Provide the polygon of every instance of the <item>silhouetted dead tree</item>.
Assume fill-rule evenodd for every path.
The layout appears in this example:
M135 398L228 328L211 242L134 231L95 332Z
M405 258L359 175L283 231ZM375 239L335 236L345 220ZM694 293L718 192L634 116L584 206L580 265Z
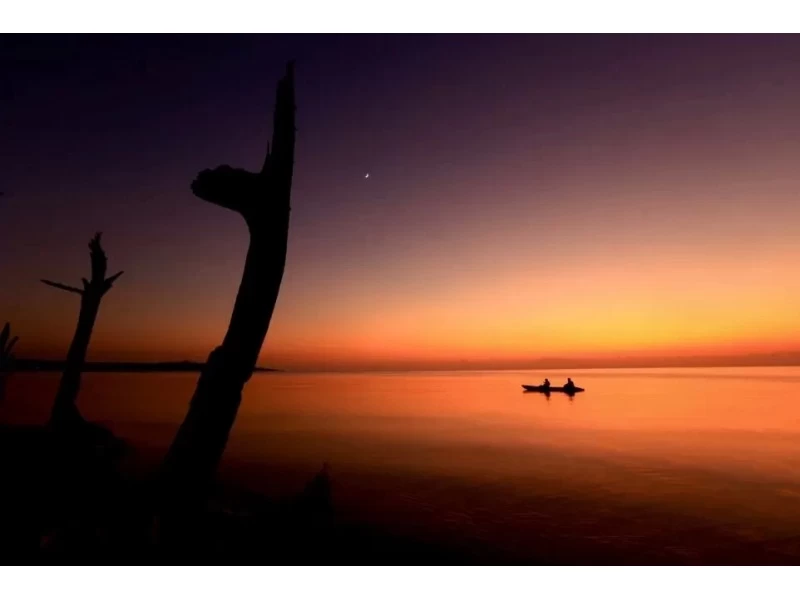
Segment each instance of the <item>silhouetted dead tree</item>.
M240 404L243 387L252 375L269 326L280 288L286 260L295 140L294 64L290 62L277 87L271 150L269 145L262 170L257 174L225 165L201 172L191 186L196 197L242 214L249 230L250 240L244 270L228 330L221 345L211 352L201 374L187 414L166 456L162 471L167 493L172 497L202 497L205 485L211 481L223 453Z
M55 425L67 425L84 422L76 406L76 402L80 388L81 373L85 363L88 348L102 298L123 273L119 272L106 279L107 259L101 245L101 233L97 233L89 243L91 263L91 279L82 278L83 289L48 280L42 279L43 283L56 288L80 295L81 303L77 327L67 355L65 366L57 393L51 416L51 423Z
M7 322L0 333L0 404L5 400L5 393L6 381L12 370L14 357L12 351L19 337L10 338L10 324Z

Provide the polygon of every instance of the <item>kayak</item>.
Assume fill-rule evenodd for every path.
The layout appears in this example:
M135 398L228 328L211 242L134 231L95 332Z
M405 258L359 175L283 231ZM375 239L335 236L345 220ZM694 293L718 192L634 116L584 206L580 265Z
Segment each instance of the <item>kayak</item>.
M585 391L585 389L580 387L575 387L571 389L568 389L562 386L561 387L551 386L549 388L542 386L522 385L523 389L527 392L539 392L543 393L556 392L560 392L568 394L572 394Z

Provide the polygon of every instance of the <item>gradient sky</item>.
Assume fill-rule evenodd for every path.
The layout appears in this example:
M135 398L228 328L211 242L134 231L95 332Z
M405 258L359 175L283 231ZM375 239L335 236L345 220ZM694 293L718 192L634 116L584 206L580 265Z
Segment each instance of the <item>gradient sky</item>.
M236 215L196 199L188 188L197 170L225 163L257 170L269 137L275 84L287 59L297 59L297 151L287 272L260 363L294 369L441 367L527 367L547 358L623 365L638 360L800 352L800 37L796 36L184 36L5 36L0 43L0 191L0 320L11 320L21 355L56 358L65 355L75 325L79 299L38 283L44 277L74 284L89 273L87 241L102 229L111 271L126 270L102 305L90 352L90 359L203 359L225 333L248 245L245 225Z

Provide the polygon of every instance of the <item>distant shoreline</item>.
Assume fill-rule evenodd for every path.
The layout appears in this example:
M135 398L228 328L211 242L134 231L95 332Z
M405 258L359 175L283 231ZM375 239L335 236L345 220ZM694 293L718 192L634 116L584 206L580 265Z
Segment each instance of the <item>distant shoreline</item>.
M183 361L175 362L87 362L82 371L87 372L140 373L163 372L200 372L205 364L200 362ZM63 371L65 361L56 360L17 359L14 364L14 370L18 372L58 372ZM282 370L260 367L255 367L254 372L279 372Z
M762 368L800 367L800 359L785 362L771 363L713 363L675 364L597 365L577 364L573 365L551 364L534 364L516 367L504 366L498 367L404 368L332 368L284 370L276 368L258 367L254 368L255 373L331 374L393 374L414 373L481 372L512 372L516 371L559 372L602 370L654 370L689 369ZM185 361L168 362L92 362L85 364L83 371L87 372L132 373L176 372L201 372L205 364L201 362ZM60 360L45 360L25 358L19 358L15 361L14 370L18 372L63 372L64 362Z
M302 374L379 374L446 373L517 372L568 372L598 370L663 370L684 369L773 368L800 367L800 362L793 363L762 364L686 365L662 365L654 366L648 365L614 366L558 366L552 367L537 365L514 367L458 368L414 368L394 369L384 368L346 369L307 369L275 370L283 373Z

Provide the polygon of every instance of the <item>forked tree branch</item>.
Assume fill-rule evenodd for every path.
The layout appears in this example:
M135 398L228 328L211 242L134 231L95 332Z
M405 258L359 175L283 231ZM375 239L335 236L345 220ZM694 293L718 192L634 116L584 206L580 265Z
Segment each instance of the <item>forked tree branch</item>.
M91 266L91 279L81 278L83 289L57 282L45 279L40 279L43 283L56 288L81 295L87 295L94 296L98 298L103 296L112 286L115 281L124 273L121 271L108 278L105 277L107 269L107 258L101 244L102 233L98 232L94 236L89 243Z

